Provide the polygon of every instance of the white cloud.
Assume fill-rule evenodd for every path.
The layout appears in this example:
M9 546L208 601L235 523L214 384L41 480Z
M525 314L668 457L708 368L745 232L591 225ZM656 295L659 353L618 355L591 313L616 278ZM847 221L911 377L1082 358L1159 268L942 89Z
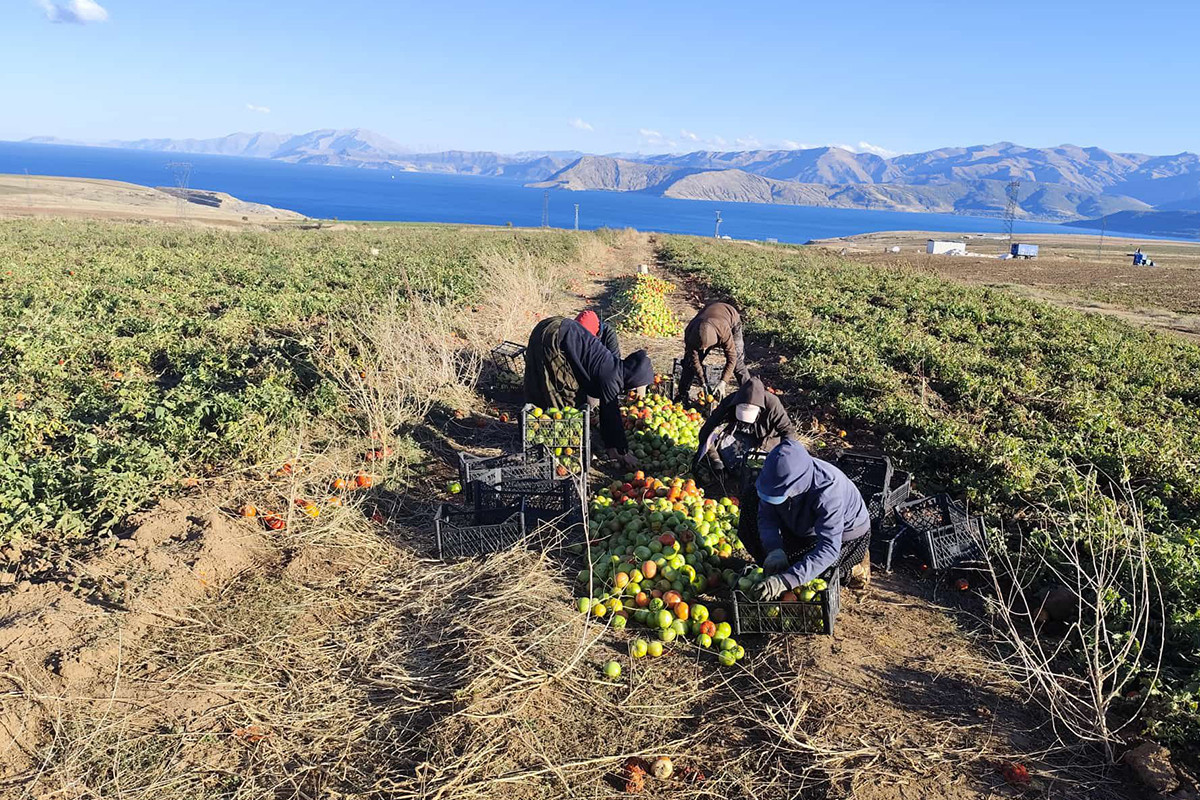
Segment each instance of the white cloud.
M48 20L54 23L65 23L84 24L107 21L109 17L107 10L94 0L68 0L64 2L57 0L39 0L39 4L45 13Z
M754 136L748 136L744 137L739 137L734 140L734 144L738 147L744 149L758 149L762 147L762 143Z
M672 150L677 147L677 143L656 130L644 128L639 128L638 133L641 138L642 144L647 146Z
M899 154L881 146L875 145L865 141L860 141L857 145L845 144L835 144L830 146L841 148L853 153L868 153L877 155L883 158L890 158Z
M785 139L780 143L783 149L792 150L801 150L812 149L818 145L814 145Z
M875 154L884 158L889 158L897 155L897 151L892 151L881 146L871 144L865 141L858 142L858 151Z
M571 127L582 131L586 131L590 132L594 130L594 127L589 123L578 117L569 120L568 123Z
M700 138L696 133L689 131L685 129L680 129L680 136L684 139L695 142L700 140Z
M266 114L270 114L271 110L269 107L257 105L250 103L245 104L247 110L257 113Z

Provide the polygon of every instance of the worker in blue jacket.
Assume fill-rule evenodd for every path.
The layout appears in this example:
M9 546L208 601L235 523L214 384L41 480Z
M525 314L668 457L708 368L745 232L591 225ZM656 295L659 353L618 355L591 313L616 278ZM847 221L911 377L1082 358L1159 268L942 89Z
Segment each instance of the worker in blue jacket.
M757 496L757 541L743 539L746 546L761 562L768 577L754 588L760 598L773 600L808 583L836 565L852 585L865 586L869 579L869 536L871 525L869 513L861 493L851 480L834 465L812 457L802 443L786 438L768 454L755 485Z
M525 395L527 402L543 408L575 406L584 409L589 397L598 398L600 434L609 456L632 468L638 461L629 449L620 414L619 402L627 391L643 391L654 379L653 367L645 350L638 350L621 360L594 335L577 321L556 316L540 321L532 331L525 354Z

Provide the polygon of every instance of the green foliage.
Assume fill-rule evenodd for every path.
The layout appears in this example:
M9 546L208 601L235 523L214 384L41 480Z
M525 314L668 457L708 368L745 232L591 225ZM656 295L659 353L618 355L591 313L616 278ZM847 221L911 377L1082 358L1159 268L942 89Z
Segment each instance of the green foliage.
M259 462L275 451L277 435L304 420L333 417L342 403L336 385L317 372L311 354L329 331L327 321L369 299L409 292L444 303L466 302L476 293L480 254L494 250L567 260L576 253L576 238L564 232L519 232L466 228L372 227L335 231L228 232L119 224L12 221L0 223L0 541L13 537L80 537L114 525L127 513L149 502L181 475Z
M1028 513L1032 503L1066 510L1072 505L1075 467L1095 467L1115 481L1127 478L1137 490L1152 538L1155 567L1168 605L1169 664L1155 723L1164 735L1196 741L1200 720L1200 535L1200 349L1173 337L1143 331L1096 315L1087 315L1015 297L1002 291L964 286L902 270L866 266L803 248L735 246L697 239L667 238L662 252L673 267L698 275L741 305L749 331L770 338L789 359L784 372L814 403L832 408L845 419L874 426L886 448L924 478L925 487L958 493L998 518Z

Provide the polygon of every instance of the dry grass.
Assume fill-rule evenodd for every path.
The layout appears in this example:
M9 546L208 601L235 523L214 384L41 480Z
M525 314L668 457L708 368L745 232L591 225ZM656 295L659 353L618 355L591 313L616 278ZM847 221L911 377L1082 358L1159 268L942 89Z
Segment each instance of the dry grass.
M318 581L303 581L304 572L285 568L275 578L244 578L202 604L178 610L153 638L129 654L107 700L31 696L46 706L52 730L29 796L152 798L434 798L611 796L608 778L630 756L668 755L707 771L709 780L693 786L674 781L655 791L693 796L790 796L822 781L825 768L840 756L810 742L808 705L797 698L784 647L780 662L764 658L756 672L720 671L711 655L680 648L662 661L629 663L622 639L573 612L563 566L552 553L518 550L457 564L434 562L409 547L388 544L348 517L335 541L330 530L299 559L334 558L337 566ZM615 656L628 667L622 683L604 681L598 664ZM428 534L404 529L395 533L418 544Z
M474 391L482 366L482 356L459 335L464 323L462 310L414 298L402 303L396 296L379 308L366 308L353 319L345 319L332 326L322 365L326 373L338 380L355 413L364 422L364 431L377 437L408 428L425 420L436 405L467 409L475 403Z

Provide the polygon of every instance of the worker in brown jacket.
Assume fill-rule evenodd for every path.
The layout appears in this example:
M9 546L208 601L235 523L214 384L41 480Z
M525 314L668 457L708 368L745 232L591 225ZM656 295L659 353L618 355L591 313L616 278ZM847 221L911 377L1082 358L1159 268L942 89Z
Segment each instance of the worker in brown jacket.
M725 365L719 380L714 387L710 387L715 398L720 401L728 394L734 377L741 383L748 381L750 376L745 364L745 353L742 324L739 312L730 303L714 302L702 308L689 323L684 332L685 351L677 395L678 402L687 402L692 384L697 379L704 383L703 360L714 350L720 349L725 357Z

